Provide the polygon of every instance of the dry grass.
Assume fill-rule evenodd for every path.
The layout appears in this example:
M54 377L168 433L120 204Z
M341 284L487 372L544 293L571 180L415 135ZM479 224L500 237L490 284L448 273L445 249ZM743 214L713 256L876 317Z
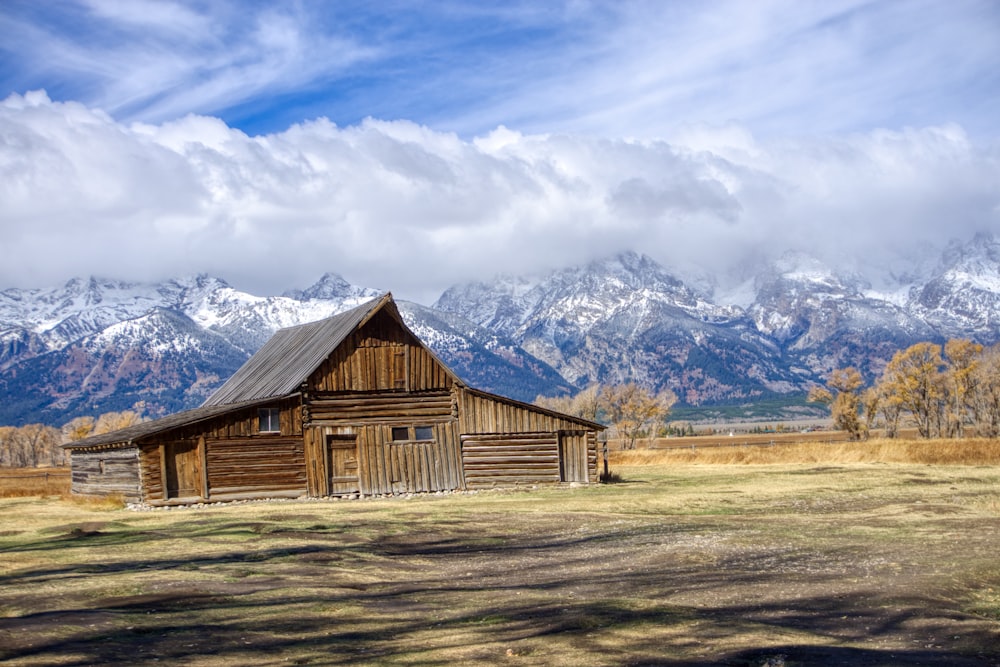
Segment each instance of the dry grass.
M57 496L63 498L69 498L71 479L69 468L0 468L0 498L29 497L39 496L46 497Z
M644 449L611 452L609 456L611 465L649 465L692 464L732 465L805 464L848 464L873 463L955 465L1000 465L1000 440L979 438L958 440L947 439L927 440L877 439L859 442L782 442L777 438L774 445L738 444L727 446L710 443L700 446L696 439L687 439L691 447L666 449Z
M98 511L84 503L35 498L0 499L0 663L29 666L66 664L329 665L505 664L598 667L632 664L700 665L825 664L879 665L996 664L999 632L1000 466L855 465L700 465L622 466L623 483L585 487L357 501L247 503L151 512Z

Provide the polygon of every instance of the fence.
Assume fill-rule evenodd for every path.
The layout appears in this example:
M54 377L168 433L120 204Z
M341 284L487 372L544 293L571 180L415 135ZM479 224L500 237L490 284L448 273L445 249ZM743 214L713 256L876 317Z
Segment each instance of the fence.
M39 469L9 468L0 470L0 497L14 497L30 495L48 495L65 493L69 491L71 479L71 472L67 469Z

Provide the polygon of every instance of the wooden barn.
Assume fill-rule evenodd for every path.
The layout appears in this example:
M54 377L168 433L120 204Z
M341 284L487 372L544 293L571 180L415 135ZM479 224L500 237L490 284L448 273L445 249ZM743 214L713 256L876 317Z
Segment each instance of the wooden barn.
M67 444L71 460L73 493L88 496L122 495L127 501L157 505L284 497L364 496L494 488L527 485L597 482L597 436L604 426L468 387L406 327L390 294L325 320L280 330L199 408Z

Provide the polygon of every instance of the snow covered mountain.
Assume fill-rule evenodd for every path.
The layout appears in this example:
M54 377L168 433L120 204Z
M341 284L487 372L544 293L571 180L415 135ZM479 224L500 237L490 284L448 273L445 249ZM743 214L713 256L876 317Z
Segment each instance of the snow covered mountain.
M635 253L628 253L581 267L555 271L536 280L505 277L492 284L476 283L450 288L433 307L463 316L485 327L505 332L536 357L548 363L575 385L633 380L658 389L669 386L689 403L735 398L753 398L772 392L790 391L800 379L775 362L780 349L754 330L739 308L714 304L708 297L693 290L649 258Z
M913 312L946 335L954 337L969 337L992 341L1000 337L1000 240L991 235L980 234L967 244L953 243L947 248L933 277L925 283L914 288L910 295L910 305Z
M431 308L398 301L407 325L471 385L528 401L538 395L569 392L595 382L637 381L653 389L670 387L689 405L726 401L748 401L802 390L835 368L853 364L873 379L895 351L918 341L965 337L990 345L1000 341L1000 241L988 234L948 246L936 267L921 266L906 275L922 277L880 292L857 275L844 274L802 254L786 255L749 283L741 306L723 305L704 288L695 288L646 256L630 253L533 277L513 276L453 286ZM279 328L324 318L375 297L378 291L353 285L330 273L308 289L264 297L238 291L221 280L204 275L151 285L99 279L73 280L60 288L0 291L0 425L42 421L58 425L77 415L120 410L142 401L149 416L196 406Z
M203 276L150 285L98 279L72 280L61 288L0 291L0 398L0 425L42 421L59 425L78 415L94 415L143 403L146 415L156 416L199 405L278 329L321 319L353 307L380 294L377 290L352 286L335 274L327 274L308 289L271 297L260 297L238 291L219 279ZM447 364L474 386L502 391L527 401L546 391L569 391L572 387L550 368L522 351L515 343L456 317L434 312L420 305L398 302L404 318Z
M755 278L750 306L718 306L709 295L692 289L650 259L633 253L533 278L503 276L491 283L476 282L450 288L434 307L460 315L484 326L505 332L535 356L550 364L575 385L632 379L657 389L669 387L688 403L751 398L800 390L835 368L853 364L873 379L894 352L918 341L965 337L990 345L1000 339L1000 243L993 236L979 236L968 243L950 245L936 271L914 270L911 275L927 275L922 281L887 292L876 291L860 276L842 274L803 254L787 254Z

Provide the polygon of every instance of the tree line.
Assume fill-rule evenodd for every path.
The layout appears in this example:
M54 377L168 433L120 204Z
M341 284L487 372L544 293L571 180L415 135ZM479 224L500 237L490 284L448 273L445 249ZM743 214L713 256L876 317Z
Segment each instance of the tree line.
M66 466L69 460L62 444L79 440L89 436L111 432L143 421L141 414L142 405L138 405L132 410L105 413L96 418L88 416L75 418L60 428L39 424L30 424L20 427L0 426L0 467L23 467Z
M967 436L1000 437L1000 343L989 347L964 339L952 339L941 345L929 342L920 342L896 353L873 384L867 388L860 372L851 366L831 372L825 387L812 387L808 400L829 405L835 426L847 432L855 439L865 438L874 428L883 428L886 437L896 437L902 424L912 424L922 438L958 438Z

